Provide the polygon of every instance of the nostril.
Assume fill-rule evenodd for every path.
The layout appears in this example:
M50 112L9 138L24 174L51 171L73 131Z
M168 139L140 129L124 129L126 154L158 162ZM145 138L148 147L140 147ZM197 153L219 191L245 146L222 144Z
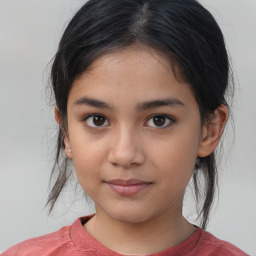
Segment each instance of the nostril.
M142 146L138 144L138 141L135 141L135 136L131 137L131 136L130 132L128 138L126 132L123 136L119 137L119 140L114 143L111 144L112 147L110 149L108 153L108 160L113 166L117 167L130 168L131 166L135 166L140 165L144 162L144 155Z

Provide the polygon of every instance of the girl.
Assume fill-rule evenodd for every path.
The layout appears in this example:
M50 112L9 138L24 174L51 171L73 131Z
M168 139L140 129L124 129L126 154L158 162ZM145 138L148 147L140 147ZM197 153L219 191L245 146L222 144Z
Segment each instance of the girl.
M230 75L228 58L222 34L212 15L195 0L89 0L77 13L68 25L63 35L52 66L51 75L52 87L56 101L55 116L59 126L56 159L53 169L53 174L58 174L49 196L48 204L52 210L71 173L72 164L78 180L84 191L95 202L95 215L79 218L73 225L64 227L56 232L20 243L6 251L2 256L23 255L57 256L74 255L236 255L247 255L233 245L218 239L211 234L205 231L207 224L217 182L217 168L215 162L215 151L225 127L230 111L225 97L227 93ZM202 208L198 215L202 218L201 228L190 223L182 216L182 207L185 189L192 178L197 201L202 200ZM205 184L200 183L202 177Z

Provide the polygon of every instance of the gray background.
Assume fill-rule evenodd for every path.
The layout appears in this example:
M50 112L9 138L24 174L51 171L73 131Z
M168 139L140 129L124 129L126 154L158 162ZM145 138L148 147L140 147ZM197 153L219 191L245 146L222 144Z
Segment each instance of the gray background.
M54 136L56 129L53 117L53 107L48 106L45 88L48 82L48 76L49 68L47 64L54 55L61 34L65 26L74 13L84 2L80 0L46 0L42 1L28 0L0 0L0 154L0 252L17 243L26 239L54 231L65 225L69 225L79 216L85 215L93 211L84 200L78 200L81 196L73 203L72 183L66 190L53 214L48 216L44 206L46 200L48 181L53 155ZM256 2L252 0L239 1L229 0L203 0L202 2L213 14L221 27L226 39L229 51L232 57L236 82L236 94L233 107L236 131L234 144L226 149L220 172L220 195L219 200L214 209L208 230L218 237L233 243L251 255L256 255L256 165L255 161L256 151L256 72L255 68L256 56ZM184 214L193 222L193 214L189 214L189 210L192 205L187 197L185 204ZM226 136L226 145L231 145L232 136ZM233 130L228 127L228 133Z

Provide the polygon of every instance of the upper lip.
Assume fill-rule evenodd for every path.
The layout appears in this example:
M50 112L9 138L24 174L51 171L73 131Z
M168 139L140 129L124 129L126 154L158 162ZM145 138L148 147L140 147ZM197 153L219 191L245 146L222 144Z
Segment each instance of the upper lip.
M114 180L109 180L104 182L115 185L124 185L122 186L129 185L144 184L150 184L153 182L150 182L138 179L127 179L129 180L121 179L112 179Z

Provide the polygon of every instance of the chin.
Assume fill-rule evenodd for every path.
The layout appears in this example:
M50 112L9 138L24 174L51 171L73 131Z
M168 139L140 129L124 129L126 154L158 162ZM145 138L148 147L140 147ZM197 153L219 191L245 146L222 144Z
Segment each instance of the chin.
M109 216L113 219L117 221L129 224L137 224L147 222L147 221L152 218L144 213L143 209L138 210L126 209L122 209L122 211L115 211L110 213Z

